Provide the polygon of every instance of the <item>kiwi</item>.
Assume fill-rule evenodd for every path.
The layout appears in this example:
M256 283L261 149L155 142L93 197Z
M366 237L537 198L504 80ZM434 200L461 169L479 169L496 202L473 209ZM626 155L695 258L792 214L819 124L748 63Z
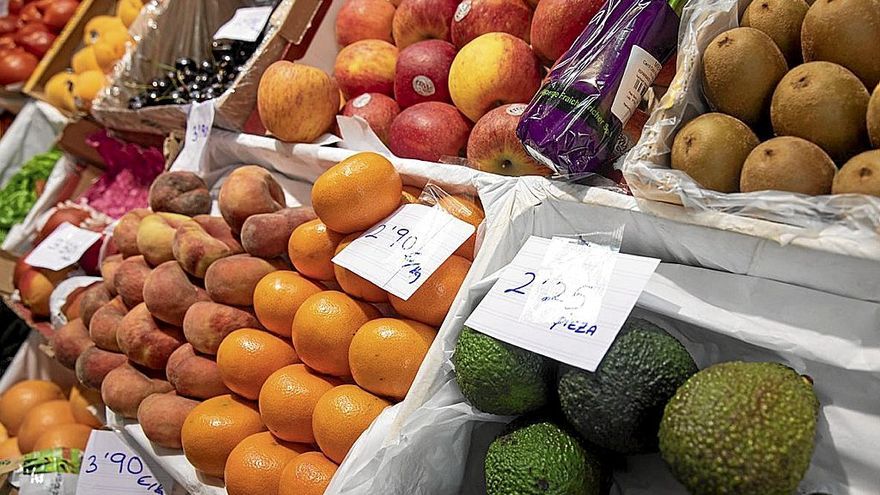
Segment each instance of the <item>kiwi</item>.
M771 190L784 191L809 195L821 195L830 193L837 168L831 158L818 146L801 138L785 136L771 139L757 146L745 160L740 181L740 191L745 192Z
M873 147L876 148L880 148L880 84L874 90L873 94L869 101L867 116L867 125L869 137Z
M752 126L759 124L766 115L774 88L787 71L788 67L784 57L772 39L766 34L754 28L744 27L733 29L719 35L710 43L703 55L703 91L714 111L726 113Z
M872 88L880 82L880 0L816 0L805 16L801 33L802 52L804 61L827 61L839 64L847 68L857 75L867 87Z
M801 25L810 6L803 0L753 0L744 13L742 26L755 28L767 34L775 43L786 59L790 68L801 62Z
M759 144L759 140L752 130L742 122L728 115L717 113L709 113L700 116L691 121L680 130L674 139L671 156L671 168L683 171L705 188L726 193L738 191L742 166L749 153Z
M842 66L828 62L810 62L797 67L788 73L780 82L773 95L771 107L771 118L774 132L780 136L794 136L803 138L820 146L834 159L841 162L867 148L867 130L865 117L870 96L861 81L851 72Z
M880 196L880 150L873 150L859 154L848 161L840 170L834 180L832 190L833 194L845 194L850 193Z

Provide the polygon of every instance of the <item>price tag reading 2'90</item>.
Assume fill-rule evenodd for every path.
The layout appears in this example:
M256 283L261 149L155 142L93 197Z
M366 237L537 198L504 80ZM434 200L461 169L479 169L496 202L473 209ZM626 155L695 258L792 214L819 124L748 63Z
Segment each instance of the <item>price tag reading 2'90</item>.
M355 273L392 294L405 300L409 298L440 265L474 233L475 227L458 219L440 208L417 204L408 204L401 207L388 217L356 239L333 258L333 262Z

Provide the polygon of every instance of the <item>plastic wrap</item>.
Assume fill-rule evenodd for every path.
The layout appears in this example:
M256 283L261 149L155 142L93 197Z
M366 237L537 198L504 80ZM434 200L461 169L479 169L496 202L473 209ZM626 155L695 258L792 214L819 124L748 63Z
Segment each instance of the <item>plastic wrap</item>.
M683 205L696 212L716 211L796 226L806 229L799 235L814 236L833 231L835 235L856 239L874 236L880 228L880 198L856 194L816 196L774 191L726 194L704 189L684 172L670 169L670 152L675 134L679 128L697 116L708 111L701 89L702 54L712 39L721 33L738 26L739 10L749 2L733 0L708 0L699 2L690 2L684 10L679 34L678 71L672 84L651 116L636 147L631 150L624 161L624 172L630 188L637 197Z

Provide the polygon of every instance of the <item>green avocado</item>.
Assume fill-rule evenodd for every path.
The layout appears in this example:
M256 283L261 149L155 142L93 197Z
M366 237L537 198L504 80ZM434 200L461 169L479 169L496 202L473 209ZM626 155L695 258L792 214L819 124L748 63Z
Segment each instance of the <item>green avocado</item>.
M550 381L554 370L553 362L539 355L505 343L464 326L458 339L455 351L452 359L458 384L465 398L479 410L487 413L503 415L517 415L537 410L546 404L552 388Z
M622 454L653 452L658 449L657 434L664 407L680 386L698 370L695 362L681 343L656 325L641 319L629 318L595 372L591 372L568 366L563 367L560 371L557 387L562 412L570 424L588 441L600 447Z
M488 495L599 495L603 490L605 474L602 464L596 455L585 449L576 437L550 421L541 421L522 426L496 438L489 447L485 460L485 475Z
M813 450L819 404L811 383L790 368L777 363L759 362L728 362L712 366L691 377L678 391L666 407L659 431L659 442L661 454L675 476L694 495L739 494L790 495L795 492L809 465Z

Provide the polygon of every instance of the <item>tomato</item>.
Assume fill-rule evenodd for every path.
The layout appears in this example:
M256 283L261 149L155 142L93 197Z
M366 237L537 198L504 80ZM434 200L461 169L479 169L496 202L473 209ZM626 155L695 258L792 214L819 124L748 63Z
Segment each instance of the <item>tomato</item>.
M17 16L13 15L6 16L0 17L0 35L3 35L16 32L20 28L24 25Z
M24 0L9 0L8 7L8 11L10 14L17 15L20 13L24 5Z
M37 3L27 3L22 9L20 13L20 19L26 23L39 22L42 20L42 13L39 9Z
M8 49L15 48L16 44L14 40L14 35L10 34L0 36L0 49Z
M43 12L43 22L51 29L56 32L60 32L74 15L79 4L76 0L53 0Z
M21 37L16 36L16 43L30 53L41 59L44 55L50 49L56 38L54 34L43 31L33 31Z
M48 33L49 31L47 27L43 24L39 22L25 24L23 27L22 27L15 33L14 38L17 44L18 44L21 39L35 32L41 32Z
M0 58L0 85L6 85L25 81L31 74L38 64L38 60L35 56L20 48L16 48L8 51Z

